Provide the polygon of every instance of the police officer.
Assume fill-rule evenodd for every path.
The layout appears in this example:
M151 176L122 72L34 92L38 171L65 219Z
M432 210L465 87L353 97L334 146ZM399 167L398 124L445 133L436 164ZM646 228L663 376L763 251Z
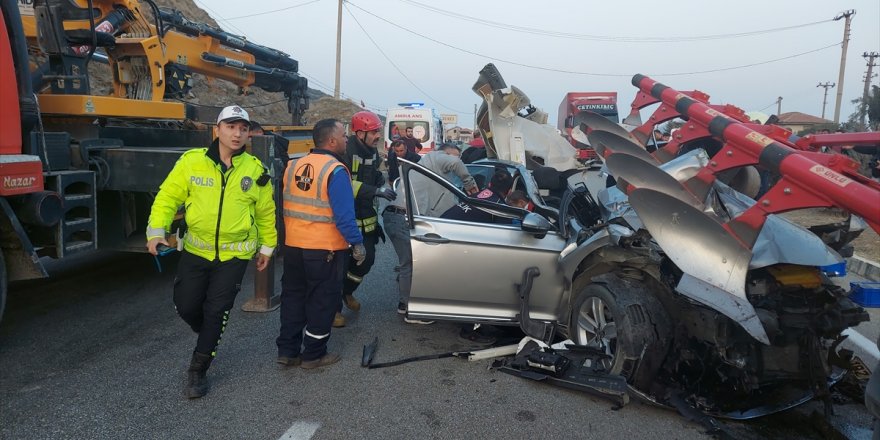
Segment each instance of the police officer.
M153 203L147 229L147 248L155 256L159 245L169 246L165 236L180 206L185 206L185 220L188 227L183 240L183 250L174 282L173 299L177 312L198 336L188 373L185 395L190 398L201 398L207 391L206 372L212 361L249 261L256 253L256 267L260 272L267 267L276 245L275 206L269 175L259 160L243 150L249 134L249 114L239 106L230 106L223 109L217 118L217 137L208 148L189 150L182 155L160 187Z
M354 298L353 294L373 265L375 258L375 247L380 235L377 210L379 197L391 200L396 199L396 193L389 188L382 188L385 180L378 168L381 162L377 149L382 125L378 116L368 111L362 111L352 115L350 129L352 134L348 139L345 152L345 161L352 173L352 187L355 198L355 213L358 225L364 237L364 244L366 251L366 260L359 266L350 261L344 282L343 303L350 309L357 312L360 308L360 303ZM333 323L333 327L344 327L345 320L341 313L337 313Z
M277 362L285 366L299 366L306 370L336 363L341 357L326 351L332 322L340 304L344 272L349 256L349 244L355 265L363 264L366 254L363 239L355 220L354 202L349 171L341 161L346 145L343 124L336 119L324 119L313 127L313 138L316 148L307 156L290 162L284 175L283 216L286 232L280 318L281 328L276 343L278 347Z

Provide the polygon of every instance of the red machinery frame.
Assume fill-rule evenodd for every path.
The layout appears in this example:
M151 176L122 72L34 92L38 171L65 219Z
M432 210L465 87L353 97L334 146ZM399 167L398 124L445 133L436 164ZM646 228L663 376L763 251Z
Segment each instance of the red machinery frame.
M713 136L725 143L721 149L695 178L709 185L719 172L748 165L757 165L781 176L780 180L763 195L754 206L724 226L732 234L750 248L767 215L811 207L839 207L860 216L876 231L880 232L880 184L859 174L857 163L846 156L807 151L824 142L834 144L863 143L880 144L880 133L862 133L846 135L820 135L809 137L795 144L788 143L789 131L772 125L768 126L746 123L748 119L742 110L731 105L717 106L708 104L708 95L698 92L680 92L643 75L635 75L631 82L641 90L632 105L634 111L657 102L662 103L647 122L635 130L643 134L655 124L678 117L685 117L688 121L678 136L663 149L674 154L682 143L702 137Z

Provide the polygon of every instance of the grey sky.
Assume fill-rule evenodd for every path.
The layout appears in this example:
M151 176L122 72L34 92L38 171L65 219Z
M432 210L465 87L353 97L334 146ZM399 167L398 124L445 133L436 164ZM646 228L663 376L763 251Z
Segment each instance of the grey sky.
M459 113L459 125L472 126L473 108L480 100L470 89L485 63L494 62L508 83L520 88L555 121L558 105L567 91L617 91L623 115L637 90L629 83L632 75L640 72L679 90L698 89L711 95L711 102L735 104L747 111L758 110L775 114L777 96L783 96L782 112L797 111L820 116L823 90L818 82L837 82L844 21L829 21L845 9L855 9L845 77L841 122L856 108L849 101L862 95L866 62L861 53L880 50L880 0L817 1L813 0L776 0L728 2L699 0L653 1L649 0L603 1L444 0L351 0L343 9L343 36L341 90L346 97L383 111L399 102L422 101L444 113ZM331 94L334 85L337 0L267 0L246 3L230 0L195 0L229 32L242 32L252 41L282 50L297 59L311 86ZM430 10L422 5L494 23L560 33L615 37L614 42L557 37L504 29ZM681 37L744 33L825 21L821 23L788 30L748 36L697 41L680 41ZM812 51L831 45L835 46L781 61L727 71L674 76L663 73L694 72L754 64ZM550 69L621 76L598 76L540 70L491 59L484 56ZM837 88L829 90L826 118L832 119ZM377 49L376 44L417 87L408 82ZM303 5L255 17L232 18ZM643 40L672 37L678 42L648 42ZM450 46L486 56L469 54Z

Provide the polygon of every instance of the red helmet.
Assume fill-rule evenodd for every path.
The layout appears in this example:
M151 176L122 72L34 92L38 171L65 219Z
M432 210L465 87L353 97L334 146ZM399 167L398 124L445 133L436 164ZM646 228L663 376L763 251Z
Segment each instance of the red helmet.
M378 130L382 127L382 123L377 115L368 111L361 111L356 113L352 116L350 128L352 132L363 131L367 132L371 131Z

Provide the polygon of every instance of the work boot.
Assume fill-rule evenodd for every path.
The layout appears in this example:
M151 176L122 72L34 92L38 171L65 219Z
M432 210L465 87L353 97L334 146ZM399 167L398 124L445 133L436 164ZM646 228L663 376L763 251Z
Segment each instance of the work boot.
M293 357L283 356L278 356L277 360L276 362L284 367L293 367L301 365L301 358L298 356Z
M343 295L343 301L346 307L351 310L356 312L361 309L361 305L357 299L352 295Z
M209 367L212 360L211 355L194 352L188 372L187 384L184 393L187 398L192 399L203 397L208 392L208 385L206 377L206 372Z
M305 369L313 369L330 365L338 362L341 358L338 354L326 353L323 357L313 360L306 361L302 361L300 368Z
M346 320L344 316L339 312L337 312L334 318L332 325L332 327L336 328L340 328L345 327L346 323Z

